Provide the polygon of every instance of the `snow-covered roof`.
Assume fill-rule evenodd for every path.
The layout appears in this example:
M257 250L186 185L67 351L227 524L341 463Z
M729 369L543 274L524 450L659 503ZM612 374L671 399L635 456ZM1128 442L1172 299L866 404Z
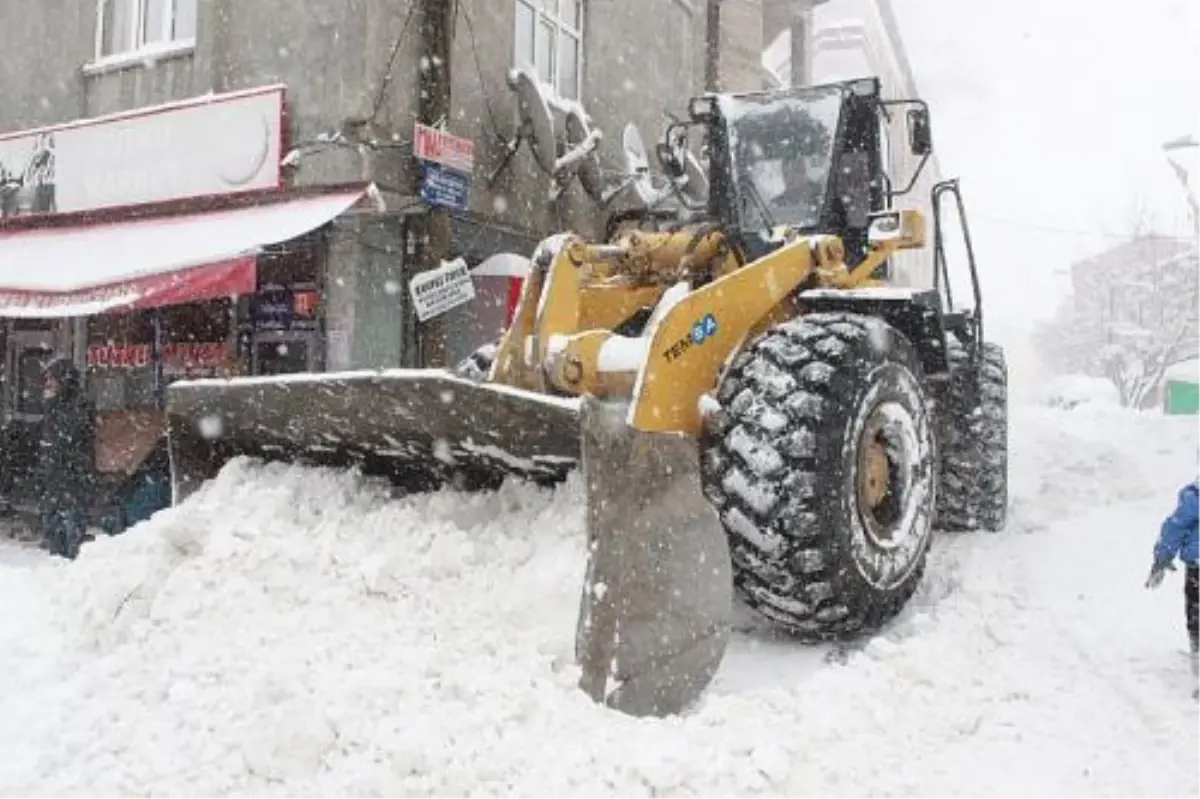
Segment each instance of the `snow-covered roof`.
M1178 362L1169 366L1165 372L1165 377L1170 380L1179 381L1196 382L1200 382L1200 359L1190 359L1190 360Z

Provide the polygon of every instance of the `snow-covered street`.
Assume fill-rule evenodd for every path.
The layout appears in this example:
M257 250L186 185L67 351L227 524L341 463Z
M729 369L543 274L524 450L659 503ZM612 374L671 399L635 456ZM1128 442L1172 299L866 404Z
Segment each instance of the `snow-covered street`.
M599 709L576 690L571 648L584 560L580 485L550 493L512 484L496 495L441 494L395 501L350 477L282 467L231 467L201 494L123 535L90 544L72 565L8 543L0 551L0 792L6 795L89 794L346 795L621 794L1196 796L1197 790L1197 705L1191 698L1179 572L1154 593L1143 588L1154 538L1179 486L1196 472L1196 421L1096 407L1065 411L1028 407L1013 410L1010 525L1003 534L943 535L936 547L922 590L896 623L862 648L804 647L747 627L738 634L717 681L699 707L682 719L638 720Z

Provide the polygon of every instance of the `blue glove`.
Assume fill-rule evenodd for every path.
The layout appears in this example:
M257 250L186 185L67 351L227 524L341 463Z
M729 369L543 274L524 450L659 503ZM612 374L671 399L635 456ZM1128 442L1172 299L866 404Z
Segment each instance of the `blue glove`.
M1145 587L1149 589L1155 589L1162 583L1165 571L1168 570L1174 571L1176 568L1172 560L1157 560L1153 565L1146 582Z

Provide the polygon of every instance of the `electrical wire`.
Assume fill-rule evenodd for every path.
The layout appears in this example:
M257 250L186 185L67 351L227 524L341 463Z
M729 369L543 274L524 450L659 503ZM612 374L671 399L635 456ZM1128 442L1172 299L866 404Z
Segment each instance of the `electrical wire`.
M456 17L460 10L466 24L476 72L480 87L481 94L492 129L493 135L499 140L503 141L504 137L501 133L491 102L483 72L472 18L468 8L469 3L461 3L456 0Z
M393 78L395 62L406 36L409 26L418 3L416 0L410 0L409 10L405 17L398 35L390 52L384 74L379 87L371 114L365 121L368 125L374 122L385 100L387 91L390 87Z
M468 7L469 3L463 3L455 0L455 18L461 12L466 26L480 92L490 124L492 135L499 141L504 142L505 138L502 133L495 114L481 64L480 55L472 18ZM465 248L458 248L464 252L473 250L488 228L492 226L498 213L494 203L491 212L485 215L484 221L478 225L478 230L475 235Z

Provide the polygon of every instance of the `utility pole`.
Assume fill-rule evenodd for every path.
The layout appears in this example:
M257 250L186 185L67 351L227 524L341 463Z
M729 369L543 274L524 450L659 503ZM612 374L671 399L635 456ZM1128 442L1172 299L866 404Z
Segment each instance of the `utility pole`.
M720 70L721 36L721 29L720 0L707 0L706 14L705 59L705 92L717 92L721 91Z
M423 124L442 128L448 123L451 112L451 48L454 20L455 0L412 0L420 3L420 19L421 57L419 68L418 120ZM420 271L437 268L450 253L452 240L450 211L446 208L437 206L427 209L418 227L418 262ZM441 316L417 323L417 339L422 367L442 367L446 365L445 335ZM418 167L416 178L416 194L420 194L421 175Z

